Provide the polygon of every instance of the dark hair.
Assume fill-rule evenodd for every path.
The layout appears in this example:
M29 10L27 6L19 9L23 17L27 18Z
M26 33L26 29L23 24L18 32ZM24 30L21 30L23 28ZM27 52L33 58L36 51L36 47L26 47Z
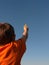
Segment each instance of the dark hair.
M10 42L15 40L15 38L14 35L15 37L14 29L12 25L7 23L0 23L0 45L6 44ZM14 38L13 39L13 37L14 37Z

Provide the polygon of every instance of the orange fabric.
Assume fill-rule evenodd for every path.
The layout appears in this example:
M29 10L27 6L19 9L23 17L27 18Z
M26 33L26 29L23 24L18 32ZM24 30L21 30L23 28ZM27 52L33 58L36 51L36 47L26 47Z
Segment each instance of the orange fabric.
M19 40L9 43L3 46L0 46L0 65L20 65L21 59L26 49L25 41L23 39L19 39Z

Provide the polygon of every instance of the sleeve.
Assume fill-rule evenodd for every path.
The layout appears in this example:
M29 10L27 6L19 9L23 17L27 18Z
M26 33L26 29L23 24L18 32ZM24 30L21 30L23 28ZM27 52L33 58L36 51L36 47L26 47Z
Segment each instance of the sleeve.
M26 43L24 39L22 38L18 40L18 45L20 49L19 52L20 50L20 59L22 57L26 50Z

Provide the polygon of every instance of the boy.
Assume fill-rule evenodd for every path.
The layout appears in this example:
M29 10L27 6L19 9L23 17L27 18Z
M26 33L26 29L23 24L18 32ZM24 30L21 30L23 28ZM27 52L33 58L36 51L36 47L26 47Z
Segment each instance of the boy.
M17 40L15 40L15 35L13 26L7 23L0 23L0 65L20 65L21 59L23 55L26 50L26 44L25 43L27 39L28 35L28 28L26 24L24 26L24 31L22 35L22 38L21 38Z

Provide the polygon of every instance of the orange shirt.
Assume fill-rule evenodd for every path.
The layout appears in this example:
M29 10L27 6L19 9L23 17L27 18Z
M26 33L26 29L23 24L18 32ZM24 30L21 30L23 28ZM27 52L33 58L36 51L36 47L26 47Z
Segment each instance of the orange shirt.
M3 46L0 46L0 65L20 65L21 59L26 49L25 41L23 39L19 39L19 40L9 43Z

